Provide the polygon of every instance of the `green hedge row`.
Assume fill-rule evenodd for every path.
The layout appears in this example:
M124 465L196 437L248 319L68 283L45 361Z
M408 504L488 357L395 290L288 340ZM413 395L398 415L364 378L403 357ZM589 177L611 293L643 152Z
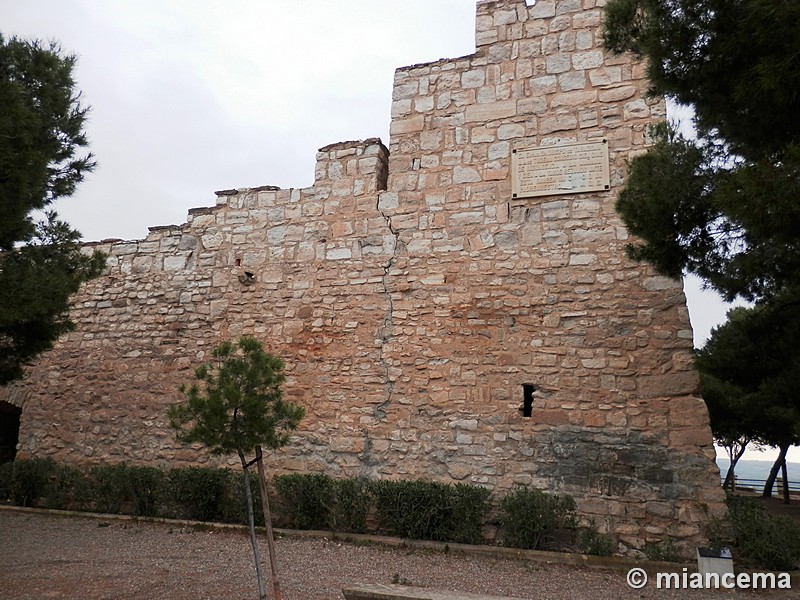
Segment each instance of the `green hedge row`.
M0 497L20 506L32 506L139 516L187 519L204 521L243 522L246 517L242 474L220 469L194 467L173 469L167 472L154 467L128 465L124 463L98 466L82 469L59 464L50 459L38 458L0 465Z
M274 522L279 527L361 533L383 533L405 538L477 544L483 541L486 526L498 526L503 545L527 549L569 547L591 554L610 555L614 548L613 540L591 525L578 530L574 499L520 487L495 500L485 488L463 484L454 485L425 481L394 480L370 481L361 478L336 480L322 474L293 474L273 477L270 491ZM7 499L18 505L130 514L140 516L240 523L247 523L242 472L211 468L189 467L164 471L151 467L118 464L79 469L58 464L49 459L32 459L0 464L0 501ZM735 554L757 568L785 570L800 566L800 526L787 518L768 515L760 503L747 498L728 496L729 519L713 519L706 533L713 546L733 546ZM668 540L644 550L655 559L676 559L678 549ZM257 524L263 525L259 488L254 473L252 483Z
M404 538L463 543L482 543L486 526L499 526L505 545L531 549L553 547L557 532L568 532L571 540L576 537L575 501L570 497L550 495L537 490L519 488L494 503L490 492L482 487L464 484L449 484L417 480L392 480L370 481L360 478L337 480L322 474L290 474L272 478L271 501L275 526L305 530L317 529L357 533L382 533ZM241 473L222 469L191 467L165 471L152 467L119 464L98 466L83 470L58 464L49 459L31 459L0 465L0 499L8 498L17 505L130 514L140 516L245 523L246 509ZM263 522L257 484L254 474L255 516ZM603 548L603 553L610 553L610 537L608 542L583 549ZM599 535L594 529L591 539L596 541Z

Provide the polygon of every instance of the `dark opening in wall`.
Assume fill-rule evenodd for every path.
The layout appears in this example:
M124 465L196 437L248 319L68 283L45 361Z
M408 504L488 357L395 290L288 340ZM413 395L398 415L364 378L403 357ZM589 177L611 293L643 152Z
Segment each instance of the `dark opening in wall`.
M21 409L11 404L4 401L0 401L0 464L14 460L16 453L20 423Z
M526 383L527 384L522 384L523 390L523 403L521 407L522 416L528 418L532 416L534 393L538 387L534 385Z

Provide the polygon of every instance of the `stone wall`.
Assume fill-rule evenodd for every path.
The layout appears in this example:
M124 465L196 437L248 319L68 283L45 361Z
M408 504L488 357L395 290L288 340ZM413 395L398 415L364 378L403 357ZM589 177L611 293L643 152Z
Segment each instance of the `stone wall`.
M529 8L523 0L479 2L474 55L401 68L395 73L389 150L378 139L329 145L318 152L314 186L306 189L257 188L217 192L217 206L191 210L186 225L153 228L142 241L105 241L95 245L110 254L108 274L86 285L74 302L73 317L78 326L34 367L27 382L10 390L10 399L23 407L19 455L48 455L67 462L129 461L173 465L208 462L201 449L180 447L166 423L165 408L181 399L177 388L218 342L244 334L255 335L287 362L286 394L309 412L292 444L272 457L278 471L325 471L335 476L420 477L475 483L502 490L521 484L573 494L582 513L631 548L669 536L695 544L709 512L720 509L722 498L707 415L691 365L691 330L680 282L656 276L648 266L629 261L623 251L629 235L612 206L625 174L625 159L647 148L647 125L664 118L664 102L646 98L643 65L601 50L601 0L539 0ZM511 155L516 150L607 139L610 164L609 191L513 199ZM532 403L530 417L524 414L526 390Z

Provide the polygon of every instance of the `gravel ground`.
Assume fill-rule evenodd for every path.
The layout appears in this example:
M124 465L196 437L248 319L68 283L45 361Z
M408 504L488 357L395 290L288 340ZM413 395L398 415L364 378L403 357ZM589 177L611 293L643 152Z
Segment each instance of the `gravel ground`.
M257 598L252 551L245 532L84 517L64 516L0 510L0 599L9 600L73 599L78 600L212 600ZM289 537L276 540L279 568L284 600L342 599L341 588L360 583L391 583L399 580L413 585L538 600L629 599L720 599L720 592L689 590L658 590L652 583L642 590L633 590L626 585L625 572L593 569L508 559L495 559L421 550L393 549L376 545L359 545L306 537ZM732 592L735 596L773 599L800 598L799 590L782 590L754 595L750 592ZM269 573L265 542L261 544L265 573Z

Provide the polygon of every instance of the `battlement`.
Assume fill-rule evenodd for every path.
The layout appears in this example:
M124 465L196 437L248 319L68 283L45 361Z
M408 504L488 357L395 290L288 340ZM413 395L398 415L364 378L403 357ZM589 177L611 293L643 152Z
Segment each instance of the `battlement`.
M501 48L507 42L534 39L560 32L567 32L566 36L558 36L562 51L570 51L562 42L567 41L566 46L571 45L569 32L599 25L602 17L602 2L583 2L579 0L538 0L530 5L524 0L489 0L479 2L477 6L476 27L476 48L490 47ZM589 46L588 42L585 38L582 45Z

